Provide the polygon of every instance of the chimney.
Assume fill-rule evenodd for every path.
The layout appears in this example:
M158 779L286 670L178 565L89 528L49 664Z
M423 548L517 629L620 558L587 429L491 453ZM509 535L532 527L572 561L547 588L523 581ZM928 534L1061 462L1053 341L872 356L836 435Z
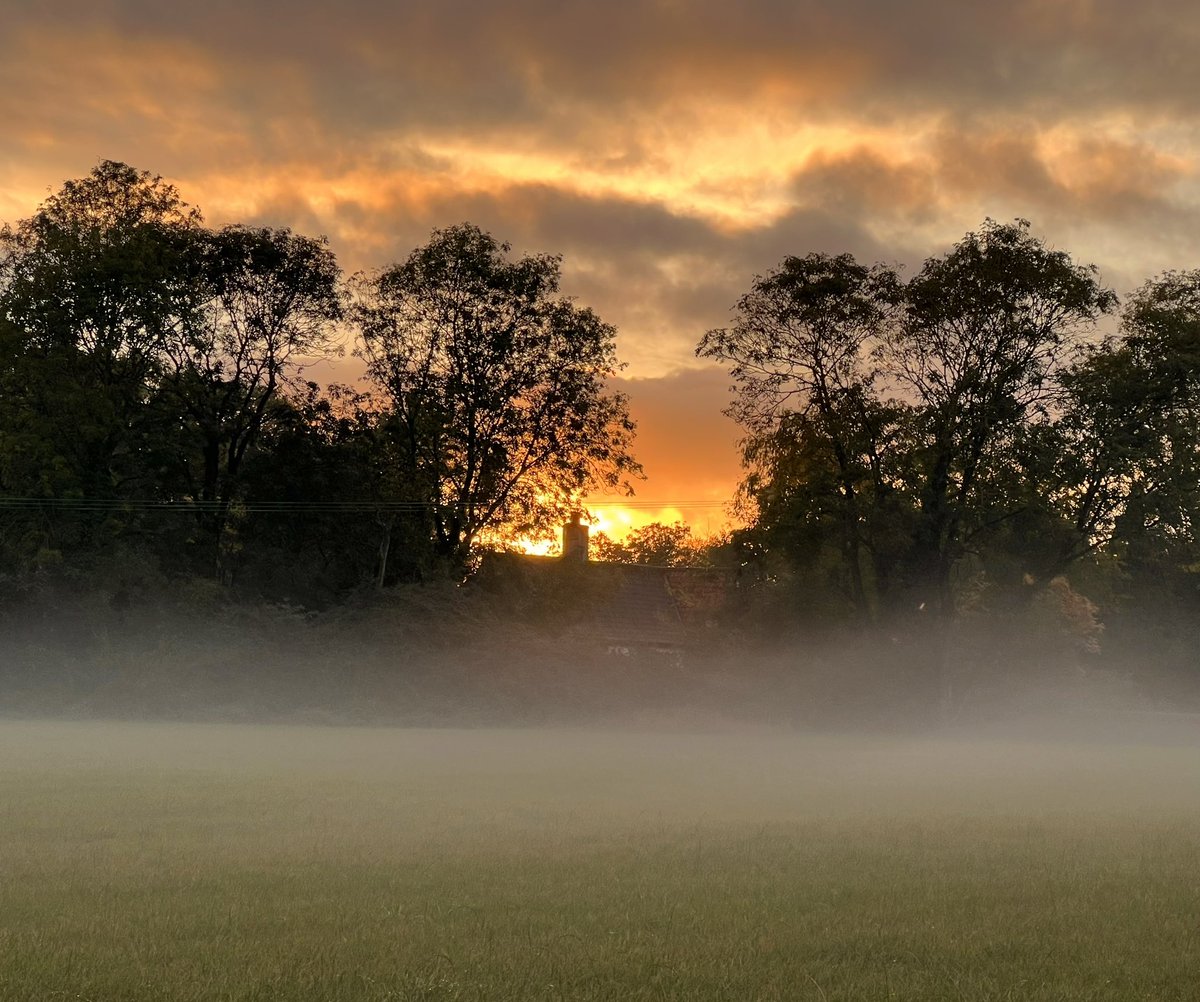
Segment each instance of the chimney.
M588 526L581 523L580 513L576 513L571 516L571 521L563 526L562 535L562 559L575 562L586 563L588 559Z

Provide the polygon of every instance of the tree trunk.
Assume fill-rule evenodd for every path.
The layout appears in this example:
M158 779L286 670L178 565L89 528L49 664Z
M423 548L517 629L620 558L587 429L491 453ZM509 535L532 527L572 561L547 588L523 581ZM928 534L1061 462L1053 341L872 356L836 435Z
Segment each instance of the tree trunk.
M379 550L379 565L376 583L377 591L382 591L384 587L392 534L392 521L381 522L384 531Z

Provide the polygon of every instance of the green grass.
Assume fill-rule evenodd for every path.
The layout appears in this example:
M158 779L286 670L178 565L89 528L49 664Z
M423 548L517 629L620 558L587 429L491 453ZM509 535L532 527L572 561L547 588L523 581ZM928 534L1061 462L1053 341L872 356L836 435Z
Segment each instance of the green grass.
M1200 757L1194 748L795 737L772 734L667 735L556 731L410 731L202 726L0 723L0 1000L760 999L1193 1000L1200 982Z

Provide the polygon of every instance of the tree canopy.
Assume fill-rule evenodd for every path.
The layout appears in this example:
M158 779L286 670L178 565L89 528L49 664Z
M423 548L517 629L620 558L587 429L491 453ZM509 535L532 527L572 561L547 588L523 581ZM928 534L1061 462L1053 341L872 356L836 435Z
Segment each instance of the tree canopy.
M585 492L599 488L629 490L629 479L641 472L630 451L634 429L624 396L608 391L608 381L618 372L614 329L589 310L559 295L560 259L546 254L509 259L510 247L471 224L435 231L430 241L399 264L358 280L352 313L370 378L385 394L395 422L397 457L429 521L436 555L462 563L483 535L539 535L560 524L571 504Z
M559 293L560 259L552 255L510 256L510 247L469 223L441 230L403 261L345 287L325 239L234 224L213 231L162 177L104 160L85 178L67 182L29 218L0 232L0 489L8 500L5 552L20 565L98 552L98 527L117 549L150 546L168 564L181 557L227 581L247 566L247 527L302 547L304 534L267 532L255 505L355 505L382 538L372 576L378 584L438 561L461 568L481 542L544 534L590 489L624 489L641 472L630 451L634 429L625 398L607 386L618 370L614 327ZM337 326L345 316L357 332L377 397L332 388L325 398L300 378L307 363L338 351ZM322 476L305 487L271 458L273 450L312 470L316 456L347 471L343 492ZM151 517L155 504L193 512L192 525ZM274 497L285 483L295 501Z

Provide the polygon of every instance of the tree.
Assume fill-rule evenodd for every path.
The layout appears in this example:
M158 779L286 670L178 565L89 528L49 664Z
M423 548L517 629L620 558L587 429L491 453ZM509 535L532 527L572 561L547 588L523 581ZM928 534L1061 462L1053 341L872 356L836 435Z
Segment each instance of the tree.
M945 256L928 260L906 288L906 312L881 349L881 358L898 392L915 401L915 450L909 470L920 510L907 563L908 588L934 615L945 616L952 612L951 571L968 538L1009 515L979 503L989 496L984 480L1012 472L1004 456L1018 430L1046 416L1045 406L1056 393L1056 379L1088 330L1117 304L1115 294L1099 285L1095 267L1076 265L1065 252L1051 250L1031 234L1026 220L1003 225L988 219L979 232L970 233Z
M394 497L388 437L368 394L337 384L321 390L315 383L305 383L277 396L239 475L239 490L250 502L238 528L243 545L238 564L238 583L259 593L312 607L330 603L386 573L392 580L411 574L405 558L420 551L419 542L406 538L408 512L388 510L382 499ZM396 557L388 563L381 551L381 538L396 542Z
M1080 527L1080 546L1104 547L1119 573L1115 585L1119 601L1109 642L1131 660L1143 661L1152 650L1159 665L1172 669L1181 678L1195 678L1196 622L1200 607L1200 485L1200 270L1165 273L1145 283L1126 300L1119 336L1095 348L1071 375L1066 423L1076 464L1064 471L1062 495Z
M283 231L232 226L213 233L164 179L119 163L104 160L85 178L66 182L29 220L0 231L0 418L0 473L6 493L46 500L38 531L28 537L39 549L94 548L106 538L146 531L145 501L193 501L206 544L217 542L241 465L259 435L280 388L298 375L303 359L331 350L332 324L342 315L338 268L325 243ZM176 526L162 550L177 558L181 539L195 536ZM202 547L210 567L214 548Z
M156 404L165 417L186 417L174 463L180 487L203 506L199 516L213 538L219 540L228 506L236 491L240 469L249 449L254 445L280 391L299 377L305 362L334 352L333 326L342 316L340 270L325 240L296 235L289 230L232 226L199 235L196 244L204 300L185 332L163 344L164 369Z
M53 432L73 470L86 481L78 489L109 497L137 472L130 466L138 454L132 439L137 435L148 385L154 380L164 345L179 338L200 306L193 247L200 230L200 214L180 200L176 190L160 178L105 160L86 178L65 183L28 221L0 230L0 312L22 335L7 357L8 366L23 366L32 384L49 393L57 388L87 396L87 403L66 410L66 424ZM30 403L52 416L58 410L49 399ZM34 370L51 377L51 385L43 385Z
M690 528L681 522L669 524L654 522L632 530L621 543L611 539L606 533L598 532L591 539L596 558L602 561L657 566L661 567L701 565L706 561L702 546L694 537Z
M747 500L751 526L739 535L761 574L778 579L787 578L801 585L794 599L811 612L819 609L853 617L860 624L878 620L887 610L897 572L911 536L914 505L903 489L903 473L908 452L904 407L864 397L856 421L846 415L835 425L801 413L783 413L771 431L746 437L742 458L747 470L738 495ZM852 457L852 463L843 463L840 457Z
M591 312L558 295L561 259L545 254L509 260L509 247L473 225L463 224L434 232L430 242L396 265L357 281L352 317L360 334L369 377L386 393L393 412L404 476L424 507L435 556L462 565L484 534L544 534L561 522L571 499L597 487L630 489L628 479L641 471L629 452L634 429L624 396L607 392L606 382L616 374L615 330Z
M779 268L755 278L751 290L736 303L734 325L705 333L696 353L729 363L737 395L728 413L747 429L743 455L750 472L742 490L770 525L789 520L779 509L795 505L797 488L807 491L806 512L819 514L810 524L817 534L784 533L783 539L794 555L814 556L826 537L837 540L842 584L859 616L869 618L874 602L864 578L864 561L871 557L876 580L887 578L885 554L870 539L868 511L886 506L891 487L884 474L885 449L896 419L895 407L882 406L875 396L878 373L874 352L894 319L901 300L901 282L889 268L861 266L851 255L787 257ZM805 471L797 481L797 466Z
M756 531L767 548L781 541L842 584L857 615L885 612L893 636L910 635L942 698L946 631L955 611L955 574L1004 548L1027 555L1037 543L1031 538L1015 538L1014 527L1040 528L1057 521L1037 497L1050 478L1045 463L1060 380L1098 319L1115 308L1116 297L1099 283L1095 270L1045 246L1022 219L1005 225L989 220L942 256L928 259L916 276L903 287L888 269L863 267L847 257L789 258L739 302L734 327L707 333L698 352L729 362L739 394L732 410L747 429L745 493L756 503Z
M1127 537L1156 533L1194 551L1200 542L1197 518L1200 514L1200 270L1168 273L1146 283L1131 296L1123 313L1123 342L1117 353L1127 361L1122 380L1114 381L1110 393L1137 396L1139 405L1134 415L1142 431L1135 443L1138 461L1132 476L1126 477L1127 494L1117 529Z
M1160 450L1162 429L1159 416L1165 401L1163 387L1124 339L1110 339L1092 347L1062 377L1063 392L1056 421L1047 430L1047 441L1043 454L1046 471L1044 496L1068 522L1072 531L1054 549L1052 573L1059 573L1080 557L1109 545L1132 490L1143 477L1148 460Z
M2 458L5 491L22 497L49 499L30 524L25 553L97 548L142 521L136 513L119 512L112 503L130 497L153 496L156 481L147 463L147 443L157 434L147 402L159 372L164 344L181 336L200 306L193 249L201 218L163 179L115 162L103 161L85 178L66 182L29 220L0 229L0 316L8 326L0 368L4 400ZM53 504L64 499L80 502L69 512Z

